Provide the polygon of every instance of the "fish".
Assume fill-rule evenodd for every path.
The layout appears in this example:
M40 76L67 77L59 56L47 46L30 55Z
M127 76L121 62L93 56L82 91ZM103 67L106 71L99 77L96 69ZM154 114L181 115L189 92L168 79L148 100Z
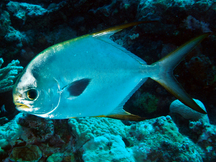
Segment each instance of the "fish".
M158 61L150 65L140 58L123 47L111 40L110 36L126 28L141 24L147 22L133 22L103 30L99 32L88 34L51 46L40 53L27 65L19 79L15 83L13 91L13 101L17 110L44 118L55 119L64 119L82 117L109 117L113 118L134 120L138 118L140 119L138 115L131 114L123 109L124 104L141 85L149 78L153 79L160 84L177 98L192 109L204 114L207 112L199 107L178 83L172 74L173 70L184 57L188 53L205 38L210 34L207 33L203 34L189 41Z

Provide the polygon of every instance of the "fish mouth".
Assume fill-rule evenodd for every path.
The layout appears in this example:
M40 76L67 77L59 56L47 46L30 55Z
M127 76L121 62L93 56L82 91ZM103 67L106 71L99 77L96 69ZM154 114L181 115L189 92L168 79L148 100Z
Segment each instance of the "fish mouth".
M24 104L20 103L15 103L17 109L19 110L26 109L30 109L30 107Z

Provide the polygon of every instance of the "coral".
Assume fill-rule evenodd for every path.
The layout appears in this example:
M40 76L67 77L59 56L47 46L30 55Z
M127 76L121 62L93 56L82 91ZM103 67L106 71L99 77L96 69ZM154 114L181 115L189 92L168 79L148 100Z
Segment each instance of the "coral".
M127 139L132 147L134 158L138 161L194 161L201 161L202 157L202 150L194 144L191 140L184 136L179 133L178 129L175 124L169 116L161 117L154 119L143 121L136 124L131 125L127 131L128 132Z
M169 116L165 117L161 117L154 119L144 121L128 126L123 125L120 121L113 119L84 118L82 118L80 122L79 119L70 119L69 123L71 126L73 134L75 134L75 138L80 140L78 141L79 147L82 147L83 152L82 157L84 161L101 161L98 159L107 159L107 161L175 161L201 161L202 157L202 150L194 144L191 140L184 136L179 133L178 129L172 120ZM91 123L87 123L88 120ZM81 142L82 140L82 145L80 146ZM104 123L101 123L102 120ZM99 125L103 124L103 126Z
M46 14L47 13L53 12L58 10L63 7L66 3L63 1L58 4L54 3L51 3L48 7L47 9L46 9L39 5L32 4L20 2L16 2L10 1L7 5L7 9L11 12L12 12L15 17L23 21L23 25L28 17L32 18L42 16Z
M22 129L20 125L18 123L17 125L17 120L23 115L21 114L17 114L15 118L2 126L0 126L0 147L3 148L4 148L11 145L12 147L16 142L16 141L20 136L22 132Z
M21 31L16 30L12 27L9 27L8 32L5 36L5 39L6 41L16 43L16 47L21 48L23 46L23 42L28 42L28 39L25 34L20 32Z
M83 149L84 150L83 155L83 160L86 162L90 162L94 161L95 162L99 162L103 159L104 162L116 161L127 162L134 162L134 159L132 155L132 151L129 151L125 146L125 144L121 136L117 135L114 135L106 133L102 136L100 136L92 138L91 140L84 144Z
M213 67L213 63L211 59L208 57L202 54L198 54L198 55L193 57L185 64L188 69L188 71L193 78L196 79L196 82L203 85L209 85L209 86L214 83L214 77L213 77L216 73L216 71Z
M94 137L102 135L106 133L112 134L115 135L120 135L123 137L125 137L125 125L120 121L107 118L94 118L89 117L85 118L69 119L68 124L70 125L74 135L76 139L80 139L77 141L77 145L82 145L86 142Z
M139 33L131 35L128 37L132 40L133 40L139 37Z
M212 32L209 28L209 24L206 23L198 20L193 17L194 16L189 15L184 21L187 29L193 30L197 29L202 30L202 32L206 33L207 32Z
M55 153L53 154L47 158L46 162L75 162L75 159L73 154L69 153Z
M50 146L54 146L59 147L63 145L64 143L65 145L65 141L63 141L59 135L56 134L50 138L49 142Z
M15 161L32 162L36 162L42 157L42 153L38 146L32 145L26 145L28 146L18 147L13 148L13 149L10 155L10 160Z
M24 23L26 19L26 16L35 17L44 15L47 11L47 10L43 8L39 5L35 5L26 3L22 3L10 1L7 5L7 9L15 15L13 16L15 16L19 19L23 20Z
M209 119L207 114L203 114L191 109L191 108L185 105L180 101L178 100L176 100L172 102L170 106L170 112L172 113L176 113L182 116L183 118L193 120L203 120L201 121L205 122L209 123ZM202 102L196 99L193 99L202 109L206 111L206 109Z
M19 62L18 60L14 60L5 67L1 69L0 70L0 93L8 91L12 89L13 87L14 82L16 78L19 73L23 68L22 66L19 66ZM2 66L3 62L4 62L2 58L0 58L0 67Z
M205 123L201 121L194 121L196 122L191 121L189 125L189 127L191 131L191 133L189 137L193 139L195 142L196 143L203 149L206 154L205 160L208 161L215 161L216 159L215 154L216 156L216 144L215 146L216 140L216 126L214 125L208 124L210 123Z
M0 36L5 36L8 31L9 27L11 24L10 16L8 12L7 11L3 11L0 16Z
M21 135L20 136L21 139L27 143L31 143L43 142L51 138L54 134L54 127L53 122L52 120L48 120L41 118L37 118L37 117L32 115L22 114L18 120L17 121L18 124L21 125L23 130ZM56 139L59 137L55 137Z
M47 159L47 161L74 161L81 158L84 162L93 161L113 161L131 162L140 161L193 161L197 162L203 159L211 160L215 158L214 154L216 136L215 127L207 123L205 124L201 122L190 122L190 128L191 132L189 136L194 142L181 134L169 115L139 122L128 122L132 125L125 126L120 120L105 118L98 118L90 117L86 118L68 119L68 125L65 121L60 126L65 129L69 125L70 131L66 134L73 137L69 139L70 143L63 139L58 133L62 130L58 130L53 134L52 120L47 120L32 116L27 116L21 113L16 116L15 120L13 120L1 127L1 136L0 145L4 152L9 144L20 150L25 150L29 153L28 158L32 157L31 151L28 146L37 145L43 153L42 159ZM16 156L18 160L22 155L21 151L16 154L12 152L10 158L11 159ZM27 143L27 147L20 147L19 145ZM211 157L207 157L207 155L211 155ZM18 125L17 123L21 124L22 126ZM56 124L60 123L54 122Z

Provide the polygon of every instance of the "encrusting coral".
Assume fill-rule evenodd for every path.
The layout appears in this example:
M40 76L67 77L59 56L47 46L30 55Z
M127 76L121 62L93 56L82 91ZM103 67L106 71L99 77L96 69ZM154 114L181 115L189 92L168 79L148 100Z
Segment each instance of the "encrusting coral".
M4 62L3 58L0 58L0 69L1 67L0 71L0 93L1 93L11 90L13 87L14 81L17 76L19 73L23 68L22 66L19 66L19 60L11 60L13 61L6 66L7 67L1 68L2 65Z
M175 113L181 115L183 118L192 120L197 121L197 120L201 120L206 123L209 123L209 119L207 114L203 114L195 111L193 110L189 107L185 105L180 101L178 100L176 100L172 102L170 106L170 112L171 114ZM192 99L205 111L206 111L206 109L203 103L200 101L196 99Z

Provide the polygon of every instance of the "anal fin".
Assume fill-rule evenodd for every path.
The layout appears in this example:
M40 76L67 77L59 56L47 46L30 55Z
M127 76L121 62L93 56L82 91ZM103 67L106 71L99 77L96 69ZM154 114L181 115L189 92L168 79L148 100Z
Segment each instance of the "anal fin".
M142 121L147 119L148 118L141 117L137 115L132 114L126 111L125 110L123 114L106 115L94 116L95 117L106 117L116 119L123 120L138 121Z
M106 117L117 119L123 120L138 121L142 121L147 119L148 118L141 117L137 115L136 115L126 112L128 114L124 115L120 114L112 115L107 115Z

